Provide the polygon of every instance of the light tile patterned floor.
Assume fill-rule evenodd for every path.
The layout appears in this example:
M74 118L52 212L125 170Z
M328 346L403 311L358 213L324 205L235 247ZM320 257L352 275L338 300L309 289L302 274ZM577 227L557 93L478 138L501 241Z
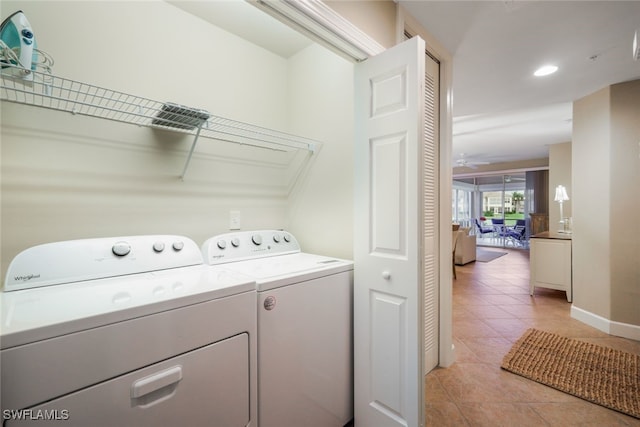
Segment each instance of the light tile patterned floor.
M500 366L503 357L527 328L533 327L567 336L640 354L640 342L607 335L570 317L570 306L564 292L537 288L534 297L529 296L529 267L528 250L508 250L508 254L488 263L476 262L456 267L458 279L453 281L453 331L457 361L451 368L438 368L427 375L425 398L426 425L439 427L450 426L562 426L640 426L639 420L588 402L502 370Z

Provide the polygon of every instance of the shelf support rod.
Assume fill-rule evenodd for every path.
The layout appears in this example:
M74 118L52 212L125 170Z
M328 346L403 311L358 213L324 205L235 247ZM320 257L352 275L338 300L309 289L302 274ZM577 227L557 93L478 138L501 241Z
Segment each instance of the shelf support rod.
M191 160L196 145L202 128L202 123L197 129L194 139L184 166L182 173L180 177L183 181L185 176L185 175Z

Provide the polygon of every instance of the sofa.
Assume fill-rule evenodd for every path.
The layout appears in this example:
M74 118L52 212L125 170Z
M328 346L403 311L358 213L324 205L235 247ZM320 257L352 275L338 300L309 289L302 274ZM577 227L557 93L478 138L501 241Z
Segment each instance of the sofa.
M476 260L476 234L470 234L471 228L469 227L460 227L457 232L458 236L454 258L455 265L463 265Z

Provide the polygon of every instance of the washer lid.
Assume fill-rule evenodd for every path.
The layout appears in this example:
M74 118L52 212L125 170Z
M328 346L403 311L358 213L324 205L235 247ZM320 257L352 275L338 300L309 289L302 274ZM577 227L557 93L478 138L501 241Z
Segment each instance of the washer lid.
M201 265L163 271L44 287L8 292L0 294L0 348L7 348L122 321L255 290L255 282L246 276L233 272Z
M258 291L274 288L346 271L353 271L353 261L299 252L297 253L226 263L224 268L245 274L255 279Z

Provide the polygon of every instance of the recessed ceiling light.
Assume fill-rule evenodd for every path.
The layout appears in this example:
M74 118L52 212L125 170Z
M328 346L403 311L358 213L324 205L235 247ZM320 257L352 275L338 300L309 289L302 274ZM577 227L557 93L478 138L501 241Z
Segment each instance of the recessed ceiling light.
M558 67L554 65L546 65L541 67L534 72L534 75L539 77L549 75L555 73L558 69Z

